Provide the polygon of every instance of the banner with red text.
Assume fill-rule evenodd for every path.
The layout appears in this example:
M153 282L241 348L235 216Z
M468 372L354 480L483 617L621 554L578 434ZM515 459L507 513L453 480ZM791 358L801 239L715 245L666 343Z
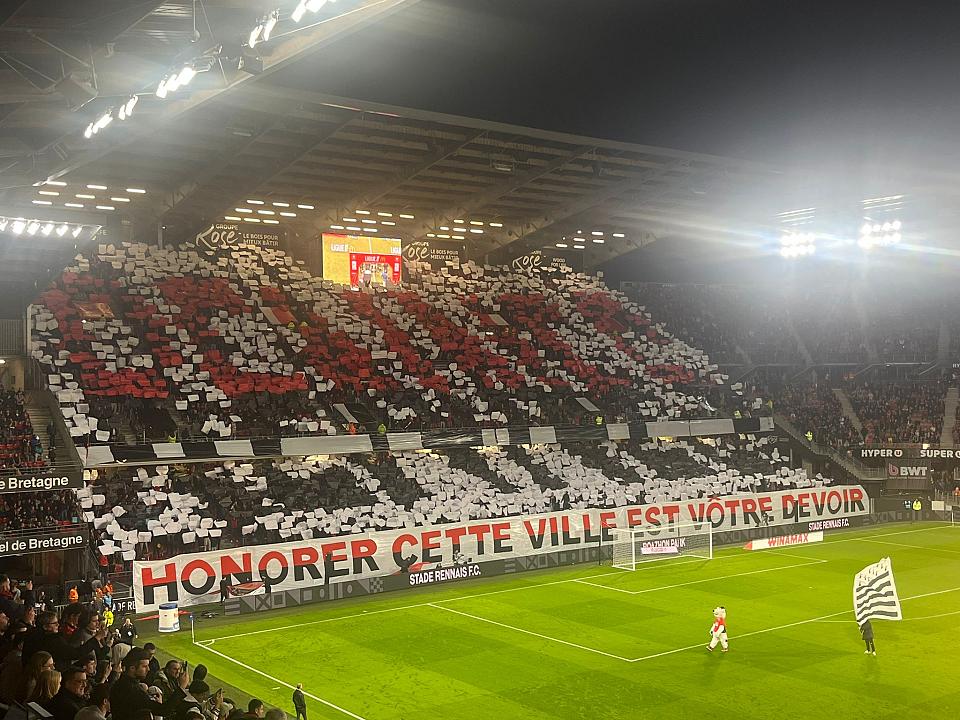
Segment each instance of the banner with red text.
M854 485L650 504L609 509L572 510L536 515L470 521L255 546L181 555L166 560L134 562L134 591L138 611L156 610L161 602L178 602L180 607L218 601L220 579L227 576L229 585L262 581L270 592L422 571L465 562L473 564L575 549L612 541L611 528L644 527L652 539L660 527L665 536L695 534L710 524L715 532L864 515L869 513L868 496L861 486Z
M815 531L813 532L799 533L752 540L748 542L744 545L744 549L753 551L757 550L774 549L789 546L806 544L818 542L822 542L824 538L824 531Z

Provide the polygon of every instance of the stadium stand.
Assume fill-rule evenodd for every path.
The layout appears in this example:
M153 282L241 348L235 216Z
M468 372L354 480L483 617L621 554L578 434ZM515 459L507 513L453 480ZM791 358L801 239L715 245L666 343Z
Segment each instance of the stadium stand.
M847 392L864 426L866 434L865 441L869 443L899 442L916 443L939 443L942 428L946 387L940 382L891 384L875 384L852 386Z
M839 401L829 384L806 383L786 386L776 396L776 410L781 413L803 432L810 432L815 442L838 448L843 448L859 444L863 441L858 431L844 414Z
M553 445L393 453L245 462L226 461L220 464L93 471L89 485L78 494L86 517L95 527L95 542L117 573L127 569L133 559L158 559L184 552L321 537L426 524L544 512L564 508L608 507L735 494L749 491L821 486L834 481L790 468L769 437L749 437L727 441L634 441L565 447Z
M297 262L280 251L250 247L213 260L190 251L127 244L101 247L95 258L80 257L39 300L33 356L42 363L77 444L110 442L124 422L147 439L194 436L219 438L350 432L353 425L374 428L485 426L576 421L585 415L575 398L585 396L608 416L648 419L705 416L698 392L723 380L706 354L677 339L621 294L605 289L599 279L573 273L525 275L469 262L434 275L413 266L409 284L401 291L361 293L313 277ZM132 411L117 406L121 396Z
M80 522L80 512L77 498L73 491L52 491L34 495L9 495L0 505L0 527L5 531L48 527L56 525Z
M24 406L23 392L7 390L0 383L0 467L27 471L45 466L43 449L39 438L34 434L32 424Z
M867 284L852 286L845 281L815 288L767 286L743 287L712 285L668 285L648 283L638 285L630 295L676 332L677 336L704 350L719 364L803 364L805 359L797 341L799 337L814 363L858 364L870 362L932 363L937 357L942 321L949 322L948 297L938 289L938 294L923 288L880 288ZM895 300L906 292L914 302L907 306ZM954 327L951 336L955 341L959 334Z
M728 286L694 285L672 285L645 283L637 286L632 296L681 338L694 345L705 349L715 362L739 364L748 360L753 363L782 363L795 364L803 361L798 346L787 326L785 307L781 306L775 293L767 298L773 303L756 303L751 289Z

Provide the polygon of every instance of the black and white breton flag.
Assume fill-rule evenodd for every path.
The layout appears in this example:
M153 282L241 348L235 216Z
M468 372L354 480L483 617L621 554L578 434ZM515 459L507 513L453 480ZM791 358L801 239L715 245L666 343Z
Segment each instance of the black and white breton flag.
M902 620L902 615L900 601L898 596L890 558L887 557L861 570L855 577L853 591L854 611L858 625L862 625L865 621L875 619Z

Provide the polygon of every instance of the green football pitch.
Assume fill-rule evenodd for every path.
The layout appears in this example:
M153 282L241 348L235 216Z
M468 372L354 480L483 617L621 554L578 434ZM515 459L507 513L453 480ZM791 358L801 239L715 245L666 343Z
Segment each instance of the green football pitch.
M883 525L864 530L828 533L823 543L749 552L738 547L719 550L712 561L678 558L645 564L633 572L587 565L451 584L247 616L198 621L193 645L189 630L157 639L164 653L206 664L214 677L292 713L291 688L303 682L311 720L384 720L400 718L421 720L659 718L946 718L960 715L960 528L931 523ZM874 621L878 656L866 655L852 612L852 583L855 572L885 556L891 557L903 611L903 622ZM708 632L716 605L727 607L730 652L707 652Z

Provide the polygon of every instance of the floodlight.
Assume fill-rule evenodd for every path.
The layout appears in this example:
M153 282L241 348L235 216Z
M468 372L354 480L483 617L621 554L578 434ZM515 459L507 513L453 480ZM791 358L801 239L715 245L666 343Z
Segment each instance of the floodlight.
M82 231L82 226L78 226L73 230L72 235L73 238L77 238L80 234Z
M179 87L184 87L190 83L194 79L197 74L196 70L191 65L186 65L179 73L177 76L177 83Z
M26 226L25 221L19 219L14 221L11 227L12 232L16 235L18 235L22 233Z
M35 235L41 226L37 221L33 220L27 224L26 230L29 235Z
M295 23L299 23L303 17L306 11L306 4L307 0L300 0L300 1L292 13L291 18Z
M57 235L61 237L67 232L68 228L67 224L63 224L58 227L56 231Z

